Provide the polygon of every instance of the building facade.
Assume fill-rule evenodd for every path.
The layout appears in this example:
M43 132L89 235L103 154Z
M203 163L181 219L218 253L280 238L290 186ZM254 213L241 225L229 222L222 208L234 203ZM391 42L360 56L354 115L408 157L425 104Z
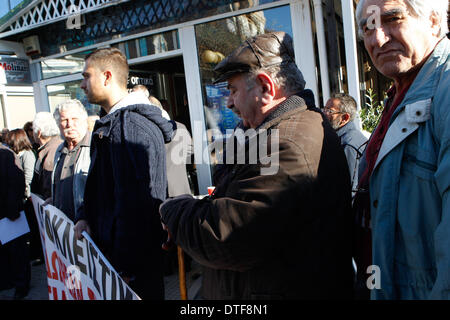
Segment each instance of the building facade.
M59 102L69 98L76 98L83 102L89 114L98 114L100 107L88 103L80 86L85 55L100 47L117 47L126 54L130 67L129 87L144 83L157 98L162 100L171 118L184 123L191 132L194 142L193 174L196 178L196 193L205 194L210 184L215 159L208 150L211 143L226 136L228 129L232 129L239 120L226 106L227 91L225 83L214 85L214 66L247 37L272 31L284 31L293 37L296 63L303 73L308 88L314 91L317 106L322 107L332 92L347 92L364 104L364 68L359 67L369 62L359 52L362 48L356 37L354 18L355 0L252 0L242 1L220 0L216 1L188 0L24 0L0 20L0 52L4 58L27 59L29 64L30 82L24 86L1 85L2 109L1 125L11 128L22 126L25 121L32 120L36 111L52 111ZM31 100L25 104L16 97L27 97Z

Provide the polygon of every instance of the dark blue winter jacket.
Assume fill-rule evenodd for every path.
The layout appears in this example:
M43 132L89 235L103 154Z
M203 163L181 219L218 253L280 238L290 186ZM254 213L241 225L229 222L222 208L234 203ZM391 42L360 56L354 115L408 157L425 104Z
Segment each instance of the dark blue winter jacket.
M119 274L135 279L136 286L130 285L141 298L159 299L164 297L161 247L163 236L158 209L161 202L165 199L167 185L164 144L170 141L172 136L172 125L161 116L161 111L153 105L136 104L127 106L106 115L96 122L92 136L91 149L91 163L86 184L84 201L85 215L77 218L87 220L92 232L93 239Z

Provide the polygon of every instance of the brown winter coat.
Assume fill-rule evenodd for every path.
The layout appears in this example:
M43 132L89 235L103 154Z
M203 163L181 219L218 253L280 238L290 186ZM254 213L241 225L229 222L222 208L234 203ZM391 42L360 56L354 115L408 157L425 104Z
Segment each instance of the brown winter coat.
M64 142L59 136L53 136L45 145L41 146L38 150L38 156L35 164L35 168L33 178L31 184L31 191L39 196L45 200L51 196L52 177L51 178L54 167L54 160L56 151L59 145Z
M322 114L316 109L307 109L302 98L291 96L277 108L286 111L261 125L261 129L268 129L274 135L274 129L279 129L279 171L273 175L260 175L261 163L226 165L221 179L217 182L215 195L199 200L188 198L176 198L161 208L163 220L168 226L177 244L204 266L202 294L205 299L341 299L351 297L352 278L350 230L352 223L350 212L351 190L348 168L342 147L336 134ZM269 147L276 151L268 137Z

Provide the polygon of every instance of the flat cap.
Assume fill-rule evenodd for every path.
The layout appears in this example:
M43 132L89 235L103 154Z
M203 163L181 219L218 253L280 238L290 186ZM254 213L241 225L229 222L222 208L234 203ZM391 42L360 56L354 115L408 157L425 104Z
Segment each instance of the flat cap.
M237 73L244 73L261 68L265 68L276 65L291 63L295 63L292 39L289 35L284 32L273 32L255 36L248 39L244 42L229 55L217 65L214 69L218 74L218 78L213 83L221 82L226 80Z

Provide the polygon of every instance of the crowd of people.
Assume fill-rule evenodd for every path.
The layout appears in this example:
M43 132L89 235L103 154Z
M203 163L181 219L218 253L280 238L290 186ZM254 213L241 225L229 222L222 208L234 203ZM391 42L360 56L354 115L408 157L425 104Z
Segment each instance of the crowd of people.
M316 107L314 98L295 62L292 38L284 32L270 32L249 38L216 66L217 82L227 82L230 94L226 105L242 119L224 148L226 162L216 165L213 176L214 192L207 197L193 197L186 175L186 159L192 155L192 139L185 125L171 120L159 101L143 86L127 89L128 65L126 57L116 48L97 49L85 58L81 87L90 102L102 106L102 115L90 127L84 106L77 100L68 100L58 105L53 114L41 112L21 129L1 132L3 144L0 148L0 196L1 218L15 219L24 207L29 220L34 216L29 201L31 191L63 211L74 223L76 237L82 240L84 231L89 234L121 276L142 299L164 300L164 258L162 246L172 240L203 267L201 299L450 299L450 69L447 12L448 0L360 0L357 6L356 15L360 35L375 67L393 81L379 124L369 138L358 128L356 99L345 93L334 93L321 109ZM23 298L28 291L30 272L27 238L22 237L0 248L0 252L14 267L16 298ZM38 238L30 241L37 249L30 254L34 260L42 259ZM267 175L268 160L276 159L276 170ZM256 149L259 156L256 162L250 158ZM240 132L250 133L243 140L239 139Z

